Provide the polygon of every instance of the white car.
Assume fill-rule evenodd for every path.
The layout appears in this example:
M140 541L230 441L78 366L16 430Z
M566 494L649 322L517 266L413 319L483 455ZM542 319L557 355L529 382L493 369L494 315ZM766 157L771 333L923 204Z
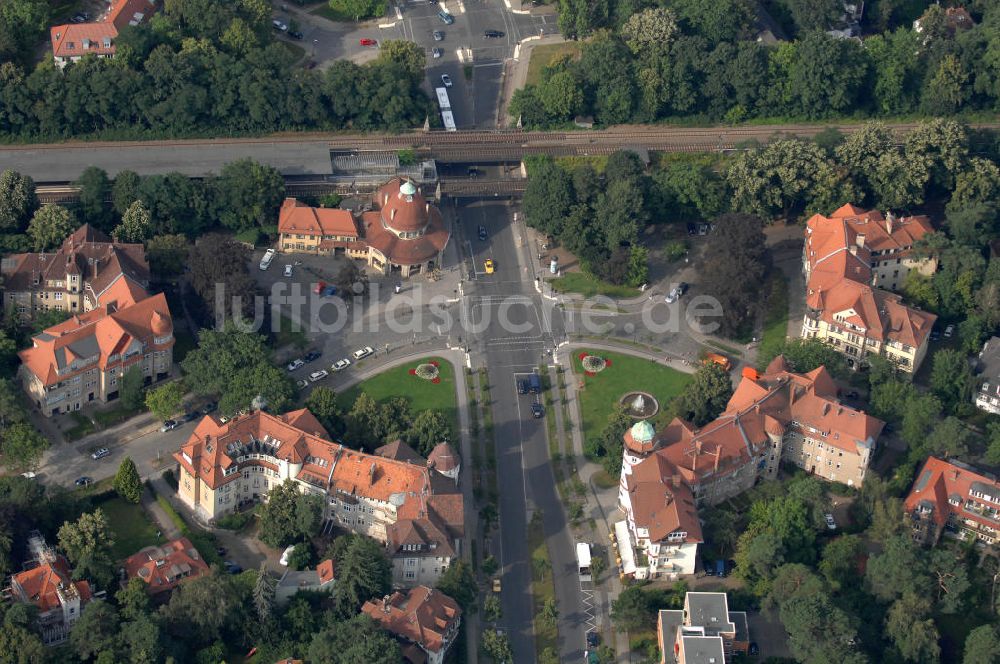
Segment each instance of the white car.
M302 379L298 380L296 384L297 384L298 388L302 389L306 388L309 384L309 381L305 379Z
M286 367L289 372L292 372L304 366L305 362L301 359L296 359L291 362Z
M32 480L36 478L37 476L35 472L31 471L27 471L27 472L22 473L21 476L27 479Z
M357 361L364 358L374 354L373 348L367 346L358 350L353 353L353 360Z
M826 513L824 516L824 520L828 529L831 530L837 530L837 525L832 514Z
M447 74L442 74L441 76L441 80L444 85L448 88L452 87L452 81L449 75Z
M279 563L283 566L287 566L289 562L289 558L295 548L295 545L291 545L286 548L283 552L280 558Z
M287 32L289 29L288 25L278 19L274 19L272 22L273 27L278 30L285 32Z
M440 48L436 48L436 47L432 49L432 56L436 59L442 57L444 51Z
M313 372L309 375L309 379L311 382L315 382L327 377L330 374L325 370L321 370Z
M945 329L943 335L946 338L951 338L954 332L955 326L952 324L948 324Z
M349 359L345 358L340 360L331 365L332 371L337 372L347 368L351 363Z
M262 271L266 271L269 267L274 257L276 252L273 248L269 248L265 253L262 258L259 264L259 269Z
M285 264L283 270L283 276L286 277L291 277L293 273L293 266L289 264Z

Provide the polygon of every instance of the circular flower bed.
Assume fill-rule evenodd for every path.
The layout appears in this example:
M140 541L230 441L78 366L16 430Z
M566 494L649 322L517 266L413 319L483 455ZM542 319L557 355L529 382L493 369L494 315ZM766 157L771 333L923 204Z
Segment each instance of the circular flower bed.
M584 369L590 373L597 373L603 370L607 367L607 363L605 359L598 356L588 355L583 357L581 361Z
M440 383L440 373L437 362L419 364L415 369L411 369L410 373L422 379L430 381L435 384Z

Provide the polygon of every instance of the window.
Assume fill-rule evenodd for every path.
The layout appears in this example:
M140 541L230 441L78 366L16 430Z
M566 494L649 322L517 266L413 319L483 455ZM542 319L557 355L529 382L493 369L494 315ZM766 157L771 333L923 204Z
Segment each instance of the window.
M405 578L408 579L414 579L416 574L412 571L406 571L405 574Z
M54 295L54 299L57 300L62 300L63 293L61 292L55 292Z

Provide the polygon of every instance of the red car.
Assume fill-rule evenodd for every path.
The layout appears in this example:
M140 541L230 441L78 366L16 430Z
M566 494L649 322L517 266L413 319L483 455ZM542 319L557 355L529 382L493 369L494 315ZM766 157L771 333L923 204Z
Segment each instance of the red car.
M361 46L377 46L378 43L377 40L369 38L364 38L360 39Z

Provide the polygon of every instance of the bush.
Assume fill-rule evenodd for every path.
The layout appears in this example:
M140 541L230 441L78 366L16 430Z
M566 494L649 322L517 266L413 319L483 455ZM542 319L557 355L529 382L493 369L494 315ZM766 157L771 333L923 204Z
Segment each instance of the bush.
M288 565L290 569L297 570L305 569L311 566L314 561L314 554L311 544L307 542L299 542L294 548L288 559Z
M687 253L687 249L683 241L670 241L664 247L664 256L666 260L671 261L680 259Z
M215 520L215 525L220 528L236 531L242 530L255 519L255 510L248 510L248 511L232 513L223 516Z

